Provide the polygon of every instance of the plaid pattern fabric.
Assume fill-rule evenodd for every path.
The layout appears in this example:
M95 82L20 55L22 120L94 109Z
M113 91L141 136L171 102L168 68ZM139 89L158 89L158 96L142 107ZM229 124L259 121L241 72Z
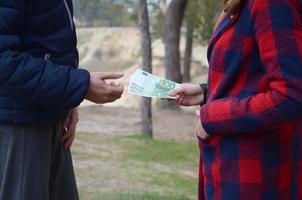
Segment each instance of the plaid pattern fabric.
M240 11L236 16L223 18L214 32L209 45L208 56L210 65L209 78L209 94L207 102L200 110L202 123L204 128L210 136L207 140L199 140L201 153L199 193L199 199L232 200L272 200L276 199L285 200L302 200L302 11L302 0L246 0Z

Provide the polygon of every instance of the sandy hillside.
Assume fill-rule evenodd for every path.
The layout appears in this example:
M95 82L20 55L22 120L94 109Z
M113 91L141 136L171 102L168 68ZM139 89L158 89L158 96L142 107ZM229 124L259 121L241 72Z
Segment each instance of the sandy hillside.
M91 71L113 71L120 70L124 72L125 76L121 81L127 88L130 76L134 71L140 67L141 60L140 57L140 35L138 30L134 28L87 28L85 29L78 29L78 47L80 55L80 66ZM207 73L206 48L201 46L195 46L193 53L192 76L194 82L205 82L207 78ZM164 64L163 60L164 56L164 46L162 40L153 41L153 73L160 76L165 76ZM122 99L112 104L108 104L107 106L120 106L132 108L137 108L139 105L140 98L127 93L126 91ZM183 56L185 45L185 43L182 39L180 49ZM88 106L93 105L92 103L86 101L80 106ZM155 100L153 104L157 104Z
M124 69L128 67L136 62L139 56L139 33L136 29L132 28L86 28L84 29L78 29L77 33L78 35L78 48L80 55L80 65L92 71L98 71L100 70L105 71L120 70Z

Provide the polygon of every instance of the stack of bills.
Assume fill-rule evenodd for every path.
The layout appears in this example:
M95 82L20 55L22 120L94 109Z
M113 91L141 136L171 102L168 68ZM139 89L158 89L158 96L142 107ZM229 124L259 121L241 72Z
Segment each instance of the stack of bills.
M130 78L130 80L128 90L129 93L140 96L154 98L169 99L173 99L175 98L170 96L167 94L171 91L180 87L180 84L174 82L154 75L142 70L137 70Z

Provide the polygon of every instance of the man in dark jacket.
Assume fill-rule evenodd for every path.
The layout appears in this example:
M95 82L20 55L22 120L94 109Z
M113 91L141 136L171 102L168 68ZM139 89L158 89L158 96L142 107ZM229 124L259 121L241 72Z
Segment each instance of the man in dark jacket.
M77 121L77 112L76 108L85 98L96 103L105 103L114 101L122 96L123 86L114 83L106 84L105 79L117 79L124 76L120 73L91 73L82 69L78 69L78 52L76 48L76 33L73 21L72 0L0 0L0 7L0 200L45 200L49 199L62 200L77 200L78 196L69 147L72 143Z

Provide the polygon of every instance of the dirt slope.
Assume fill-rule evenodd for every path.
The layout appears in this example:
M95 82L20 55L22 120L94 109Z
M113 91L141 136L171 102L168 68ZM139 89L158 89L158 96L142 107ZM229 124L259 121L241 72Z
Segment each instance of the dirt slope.
M127 88L130 76L137 69L141 66L140 53L140 37L138 29L133 28L88 28L84 29L78 29L78 47L80 55L80 66L91 71L115 71L120 70L124 72L125 76L121 81L125 86ZM207 73L206 48L201 46L196 46L193 52L192 75L194 82L206 82L207 78ZM164 54L164 45L161 39L153 41L153 73L163 77L165 76L164 61L163 62ZM140 99L141 98L128 94L126 90L122 99L106 106L119 106L131 108L138 108ZM181 50L182 55L185 47L185 43L182 39L180 51ZM86 101L80 106L88 106L95 105ZM156 100L152 103L156 104Z

